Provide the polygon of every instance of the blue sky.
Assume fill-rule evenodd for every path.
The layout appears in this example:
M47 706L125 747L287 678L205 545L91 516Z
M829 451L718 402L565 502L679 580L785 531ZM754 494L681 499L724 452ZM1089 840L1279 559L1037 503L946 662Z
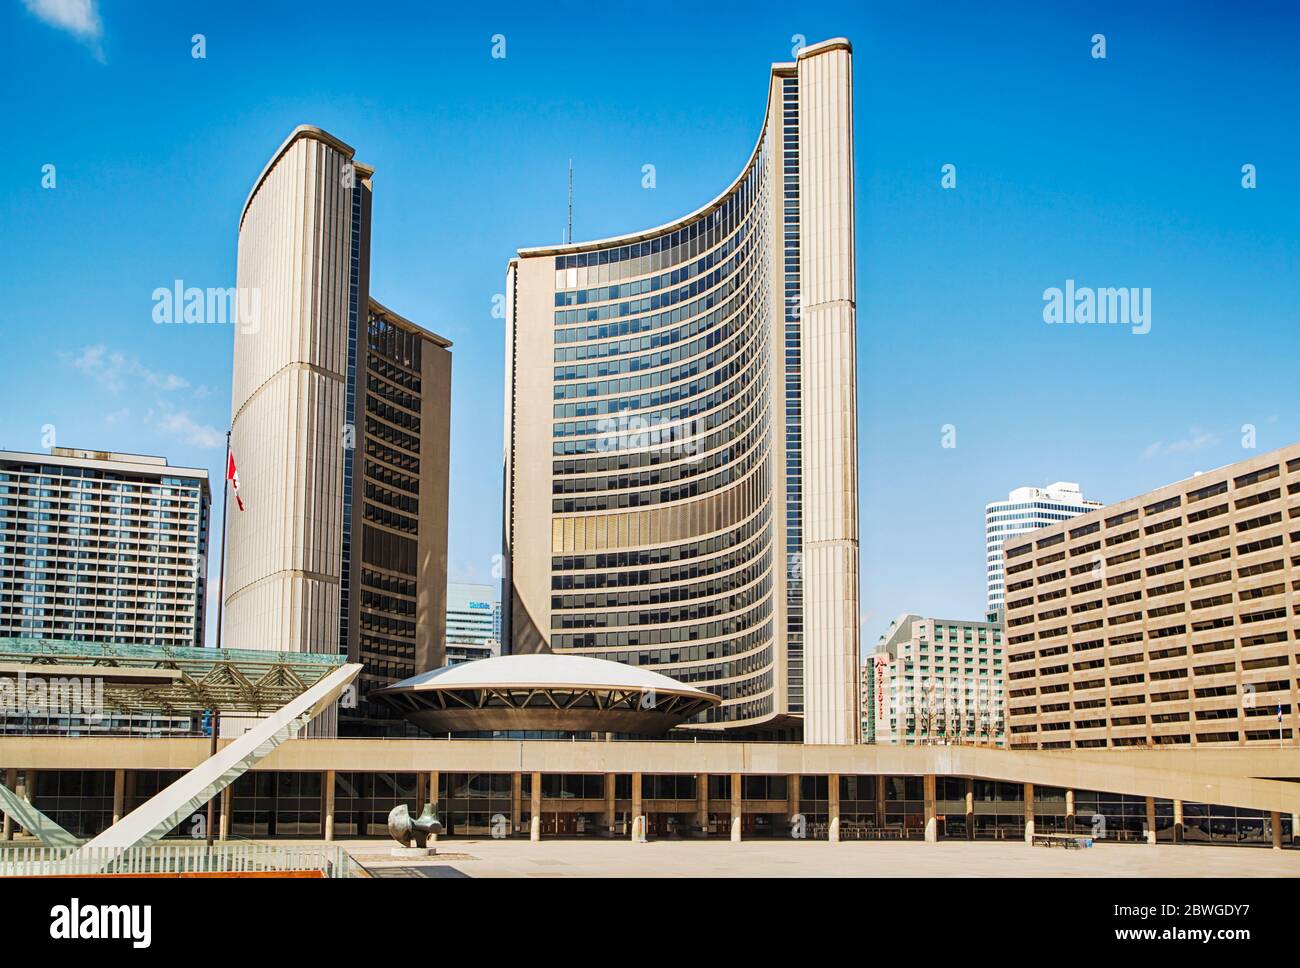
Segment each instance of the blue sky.
M371 291L388 306L454 340L450 564L453 579L486 581L499 548L503 329L490 310L514 248L558 241L564 228L566 163L575 163L575 239L600 237L662 223L711 199L741 168L757 136L769 62L789 59L794 38L850 37L855 46L863 648L870 649L892 615L905 610L975 619L984 608L983 505L1016 486L1074 479L1089 496L1111 502L1243 457L1242 425L1255 425L1259 451L1300 440L1296 384L1300 290L1300 15L1291 4L1113 3L533 4L453 11L423 3L247 2L179 4L128 0L0 0L0 62L6 84L8 190L1 196L0 449L40 449L43 424L65 445L153 453L219 473L229 409L230 327L154 325L151 294L160 285L233 286L238 213L262 165L295 124L312 122L343 138L376 170ZM1082 286L1151 288L1152 331L1044 324L1042 291L1069 278ZM1258 188L1242 189L1241 165L1256 165ZM940 188L942 165L956 165L957 188ZM1107 58L1091 57L1093 33L1106 35ZM656 188L641 188L641 167L656 165ZM505 34L506 58L491 58L492 35ZM191 57L193 34L205 35L206 58ZM956 448L941 447L945 424L956 426ZM45 164L55 164L56 188L41 187Z

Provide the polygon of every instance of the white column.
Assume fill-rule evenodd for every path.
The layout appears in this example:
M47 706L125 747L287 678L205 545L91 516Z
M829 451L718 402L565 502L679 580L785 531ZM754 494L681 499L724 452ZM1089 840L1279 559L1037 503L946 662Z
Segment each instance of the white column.
M803 457L803 546L805 742L812 744L856 744L860 730L858 658L859 648L857 469L856 328L854 244L852 57L846 43L805 49L798 57L799 121L801 384L801 422Z

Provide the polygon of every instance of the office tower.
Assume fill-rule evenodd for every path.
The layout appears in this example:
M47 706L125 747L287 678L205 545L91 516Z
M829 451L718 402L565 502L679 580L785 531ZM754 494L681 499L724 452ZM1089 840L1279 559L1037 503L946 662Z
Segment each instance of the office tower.
M1003 546L1007 539L1084 513L1102 506L1100 502L1085 500L1078 484L1070 482L1056 482L1043 488L1021 487L1010 492L1007 500L988 503L985 511L987 608L989 621L997 621L1005 603Z
M801 730L808 743L853 743L858 736L858 567L855 309L851 49L842 38L803 49L795 62L771 66L765 117L757 145L738 177L721 195L685 217L652 229L593 242L521 249L506 271L507 349L504 649L515 652L576 652L645 667L712 691L724 700L694 724L707 728Z
M997 623L933 618L907 613L896 618L880 640L864 671L869 669L872 680L871 732L875 742L911 745L1003 745L1005 738L1004 659L1003 628Z
M1009 739L1012 747L1051 749L1132 746L1295 746L1297 720L1300 558L1300 444L1191 477L1006 543Z
M259 316L235 328L231 445L239 468L245 511L230 510L225 644L232 647L344 653L366 667L359 679L359 704L343 710L346 732L381 731L395 724L390 712L365 698L370 690L442 664L445 610L451 343L390 311L369 296L372 169L355 162L353 149L320 129L302 125L293 131L258 178L240 220L237 286L258 293Z
M49 453L0 452L0 636L192 647L203 646L210 495L206 469L169 466L165 458L57 447Z
M497 590L494 586L475 584L449 583L447 590L446 623L446 664L451 665L501 654L495 618L499 615L499 603L496 599Z

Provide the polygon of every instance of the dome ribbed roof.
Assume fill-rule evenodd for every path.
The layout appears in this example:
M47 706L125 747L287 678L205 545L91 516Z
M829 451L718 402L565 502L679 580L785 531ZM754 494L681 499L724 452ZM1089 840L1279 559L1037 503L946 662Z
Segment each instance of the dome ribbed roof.
M463 688L540 686L612 687L694 693L704 696L709 694L659 673L612 661L577 655L541 653L487 658L431 670L390 686L388 690L430 688Z

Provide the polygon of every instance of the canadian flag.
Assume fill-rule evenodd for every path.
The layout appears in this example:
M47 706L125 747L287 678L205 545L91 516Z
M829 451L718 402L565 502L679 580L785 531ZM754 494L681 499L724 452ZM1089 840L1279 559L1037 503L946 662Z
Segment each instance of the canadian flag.
M226 480L231 482L239 510L244 512L245 508L244 503L239 494L239 476L232 450L228 450L228 464L226 474Z

